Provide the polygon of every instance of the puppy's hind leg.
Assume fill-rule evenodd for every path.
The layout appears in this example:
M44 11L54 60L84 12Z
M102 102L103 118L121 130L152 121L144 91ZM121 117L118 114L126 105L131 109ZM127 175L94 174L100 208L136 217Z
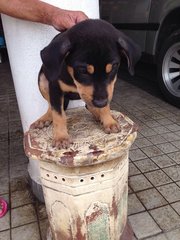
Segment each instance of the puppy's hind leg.
M64 94L61 89L58 83L59 82L51 82L49 86L50 88L50 99L52 112L53 124L53 146L59 148L59 149L63 148L67 148L70 146L71 142L70 135L69 137L67 126L66 116L64 110Z
M47 112L41 117L31 125L31 128L38 128L42 129L41 128L49 126L52 122L52 112L50 103L49 88L49 83L44 74L42 73L40 73L39 76L39 88L41 93L44 98L48 101L49 105Z
M48 127L52 122L52 113L50 105L46 113L32 124L31 127L32 128L37 128L42 129L44 127Z

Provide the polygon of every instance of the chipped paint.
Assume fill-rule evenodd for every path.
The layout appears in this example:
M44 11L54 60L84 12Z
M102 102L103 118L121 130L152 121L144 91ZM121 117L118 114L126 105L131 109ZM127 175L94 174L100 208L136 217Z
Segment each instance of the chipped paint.
M76 237L77 240L86 240L86 238L85 234L82 234L82 227L84 224L84 220L83 222L80 216L78 216L75 222L76 222L76 226L77 230Z
M119 233L123 234L122 233L125 227L127 219L127 205L128 199L127 201L128 193L128 187L126 184L122 190L123 191L120 199L117 204L117 208L118 212L117 221L119 224L118 223L119 229Z
M96 221L96 220L99 216L103 214L102 209L97 210L99 211L94 212L89 216L87 216L86 220L89 224L90 223L94 221Z
M55 200L55 201L51 206L51 207L50 211L47 211L49 220L51 224L51 228L54 240L60 240L58 239L65 240L71 240L73 239L72 234L72 229L71 222L72 216L68 208L68 206L59 200L60 201Z
M70 151L62 153L64 154L62 155L69 156L75 157L79 152L78 150L75 151L71 149Z
M86 214L86 220L88 236L88 240L96 240L94 239L103 240L110 240L110 229L109 214L109 210L107 205L103 203L99 202L94 202L96 203L92 203L88 210Z
M91 144L89 147L89 149L91 149L95 151L99 150L97 149L99 148L95 145Z
M115 218L116 219L118 215L118 210L117 203L114 195L112 201L112 205L111 216L112 214Z
M60 158L59 163L63 164L61 165L74 166L73 161L74 163L74 157L70 156L63 156L61 157Z
M100 155L104 153L104 151L99 149L97 145L95 145L91 144L89 147L89 149L94 150L92 151L87 153L87 156L92 157L90 156L95 157L97 157L93 159L93 162L97 161L99 159L97 159Z
M105 152L101 150L95 150L97 151L93 151L86 154L89 156L93 156L98 157Z
M69 150L71 151L63 152L63 155L65 156L60 157L59 162L64 165L73 166L74 166L74 158L79 152L80 151Z
M32 157L32 159L40 159L41 155L43 151L40 148L38 144L35 140L34 138L30 138L31 134L30 136L28 133L27 131L24 136L24 142L23 140L25 152L28 157ZM29 146L31 146L31 145L32 143L33 148Z

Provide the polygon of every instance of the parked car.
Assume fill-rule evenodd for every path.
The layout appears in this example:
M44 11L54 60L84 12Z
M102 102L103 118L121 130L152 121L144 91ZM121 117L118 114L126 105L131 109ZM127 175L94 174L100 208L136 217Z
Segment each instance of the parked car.
M113 24L117 28L122 30L140 45L144 54L153 56L153 61L157 64L158 82L161 90L166 99L173 104L180 107L180 0L101 0L100 3L101 18L106 20Z

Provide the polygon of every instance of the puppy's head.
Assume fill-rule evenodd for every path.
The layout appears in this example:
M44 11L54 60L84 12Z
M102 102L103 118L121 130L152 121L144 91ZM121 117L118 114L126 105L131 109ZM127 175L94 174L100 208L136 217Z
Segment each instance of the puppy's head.
M84 101L89 105L101 108L106 106L111 101L118 70L122 56L126 56L129 71L132 75L134 72L134 66L140 56L140 51L137 45L130 39L121 32L116 29L110 24L102 20L86 20L76 25L67 31L56 36L48 46L40 52L43 63L45 75L51 82L59 79L62 63L66 63L67 69L73 80L79 94Z

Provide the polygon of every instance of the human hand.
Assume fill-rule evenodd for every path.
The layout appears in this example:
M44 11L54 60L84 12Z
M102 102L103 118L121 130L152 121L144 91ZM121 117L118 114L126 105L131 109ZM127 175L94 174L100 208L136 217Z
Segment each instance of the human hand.
M60 31L63 31L70 28L77 23L87 19L89 18L81 11L73 11L61 9L57 8L54 12L52 16L52 20L51 25L55 28Z

